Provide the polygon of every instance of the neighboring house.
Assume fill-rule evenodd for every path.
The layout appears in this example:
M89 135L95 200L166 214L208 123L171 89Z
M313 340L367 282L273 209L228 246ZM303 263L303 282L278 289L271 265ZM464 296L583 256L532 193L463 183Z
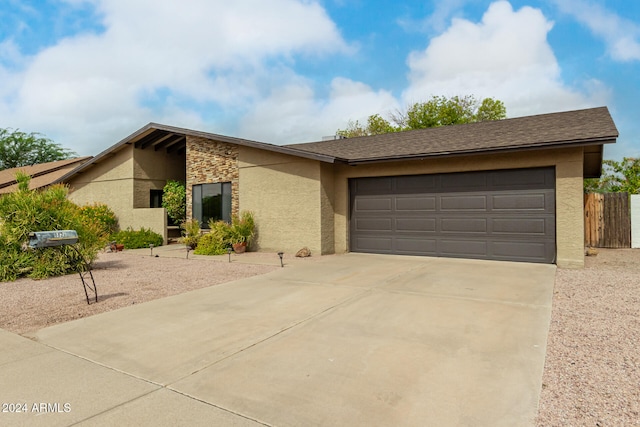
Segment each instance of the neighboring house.
M163 209L154 209L160 191L168 178L186 181L188 216L198 218L205 226L208 218L227 218L241 210L253 210L258 228L257 250L292 253L306 245L315 254L358 252L440 256L550 263L565 267L584 266L583 178L600 176L604 143L614 143L619 133L606 107L364 137L280 146L156 124L149 124L60 179L72 186L71 198L80 203L99 201L109 204L119 217L121 226L147 226L166 234L166 216Z
M26 166L1 170L0 173L0 194L10 193L18 189L16 178L16 174L19 170L31 177L29 188L34 189L42 188L50 185L55 182L58 182L60 178L92 158L91 156L81 157Z

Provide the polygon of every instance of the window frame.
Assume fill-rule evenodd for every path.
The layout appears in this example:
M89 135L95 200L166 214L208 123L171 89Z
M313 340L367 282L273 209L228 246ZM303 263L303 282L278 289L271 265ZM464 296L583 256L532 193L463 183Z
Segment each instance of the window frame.
M204 183L192 185L192 218L197 219L202 229L209 229L208 223L210 219L221 220L231 223L232 203L232 184L228 181L222 182Z

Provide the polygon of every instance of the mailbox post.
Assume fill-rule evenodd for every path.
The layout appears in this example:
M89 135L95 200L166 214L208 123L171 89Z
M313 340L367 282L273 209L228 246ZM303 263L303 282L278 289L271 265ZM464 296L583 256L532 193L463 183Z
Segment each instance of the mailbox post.
M88 290L94 293L96 303L98 300L97 291L90 264L84 258L81 253L75 245L79 239L76 230L59 230L55 231L42 231L29 233L29 245L32 249L57 248L68 246L72 248L78 256L76 261L67 253L63 251L67 256L70 262L77 262L78 270L83 286L86 298L87 304L90 304L89 294ZM89 278L91 281L89 284Z

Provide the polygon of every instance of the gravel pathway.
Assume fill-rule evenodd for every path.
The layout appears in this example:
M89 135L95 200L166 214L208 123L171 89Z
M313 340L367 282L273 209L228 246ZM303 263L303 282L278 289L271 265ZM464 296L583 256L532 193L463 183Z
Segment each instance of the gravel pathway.
M640 426L640 249L600 249L597 256L587 258L585 270L557 269L552 314L537 426Z

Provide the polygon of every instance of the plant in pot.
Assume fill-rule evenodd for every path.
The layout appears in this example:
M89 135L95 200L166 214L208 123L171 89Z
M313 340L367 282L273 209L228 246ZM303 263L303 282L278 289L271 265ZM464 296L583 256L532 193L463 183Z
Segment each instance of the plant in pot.
M251 241L255 234L255 222L253 214L251 211L243 211L239 216L233 215L229 233L229 240L233 248L236 253L241 253L245 252L247 246Z

